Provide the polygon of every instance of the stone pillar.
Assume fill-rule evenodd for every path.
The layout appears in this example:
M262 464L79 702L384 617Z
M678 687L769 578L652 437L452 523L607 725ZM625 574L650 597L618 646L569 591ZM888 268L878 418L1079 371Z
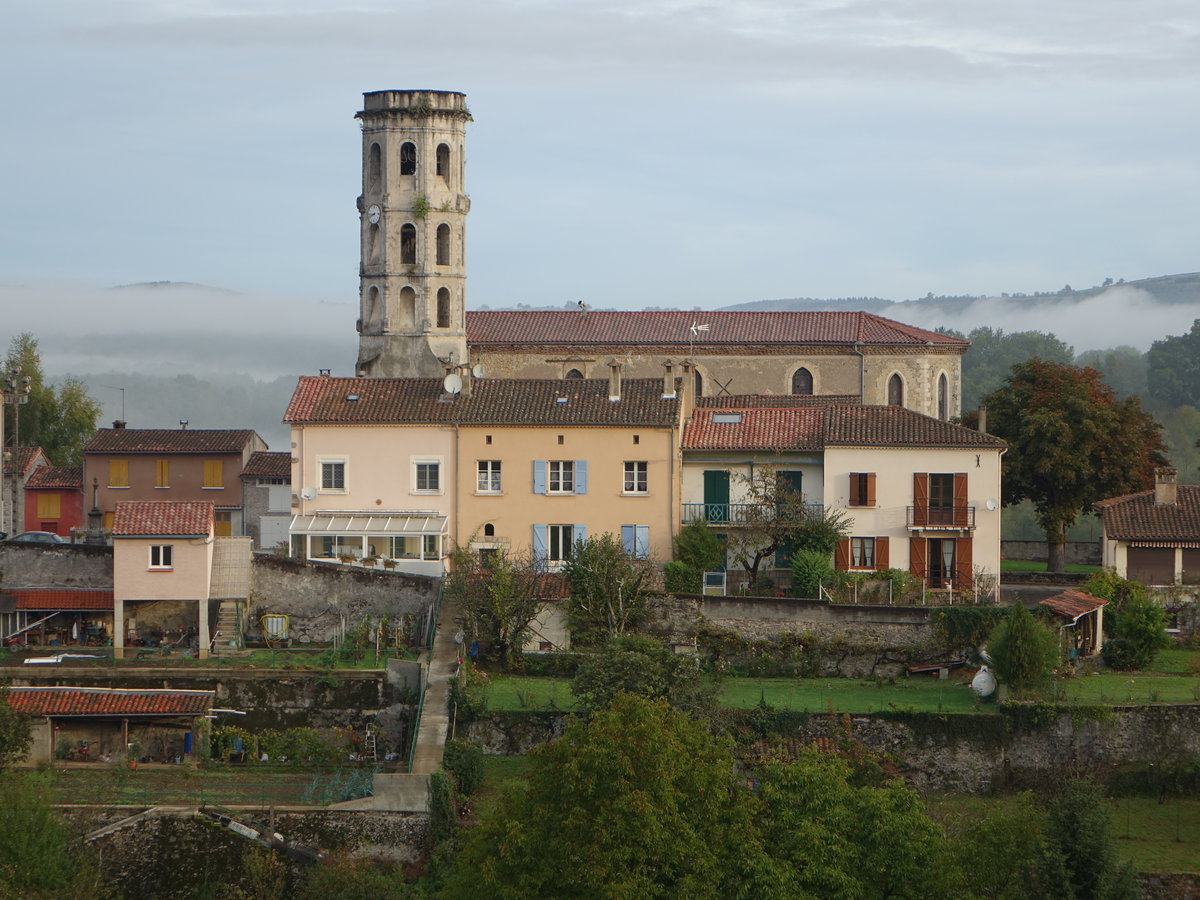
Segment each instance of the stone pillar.
M114 658L123 658L125 632L124 611L124 600L114 594L113 635L113 648Z
M198 658L205 659L209 657L210 634L209 629L209 598L205 596L198 601L199 619L199 639Z

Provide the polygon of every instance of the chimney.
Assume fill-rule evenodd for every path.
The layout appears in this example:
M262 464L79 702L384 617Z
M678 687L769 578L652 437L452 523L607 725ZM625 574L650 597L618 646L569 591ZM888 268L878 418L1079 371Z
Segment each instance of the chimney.
M121 430L125 428L127 423L123 420L113 420L112 426L114 430Z
M674 372L674 361L668 357L664 362L664 367L665 371L662 398L665 399L674 399L676 395Z
M1177 506L1178 500L1177 469L1172 467L1157 467L1155 471L1155 504L1159 506Z
M610 368L609 389L609 400L613 402L621 401L621 362L614 357L607 362Z
M978 417L977 430L981 433L987 433L987 410L985 405L981 404L978 409Z

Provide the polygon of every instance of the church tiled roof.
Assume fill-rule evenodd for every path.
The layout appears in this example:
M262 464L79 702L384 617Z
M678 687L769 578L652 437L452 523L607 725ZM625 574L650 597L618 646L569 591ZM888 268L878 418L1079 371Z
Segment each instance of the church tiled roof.
M123 427L114 429L99 429L84 448L84 453L240 453L255 439L255 431L247 429L132 429Z
M688 450L731 449L758 450L814 450L834 446L892 446L1001 448L1006 445L999 438L899 407L848 405L767 407L746 405L740 409L732 406L697 408L684 433L683 447Z
M446 395L439 379L336 378L327 376L301 376L283 420L290 423L401 424L514 425L623 425L670 426L678 418L679 400L662 398L663 379L622 379L620 401L610 401L608 379L475 379L468 394Z
M1106 536L1111 539L1130 541L1170 541L1193 542L1200 541L1200 485L1178 484L1177 489L1177 504L1156 504L1154 490L1106 499L1094 504L1094 509L1102 516Z
M122 501L116 503L112 531L114 536L178 536L207 535L211 531L215 509L211 501Z
M769 344L920 346L930 345L962 351L969 347L969 341L897 322L871 313L847 311L617 311L591 310L583 311L479 310L466 313L468 342L474 346L526 344L531 345L674 345L693 348L700 353L706 345ZM693 334L691 325L709 325L708 331Z

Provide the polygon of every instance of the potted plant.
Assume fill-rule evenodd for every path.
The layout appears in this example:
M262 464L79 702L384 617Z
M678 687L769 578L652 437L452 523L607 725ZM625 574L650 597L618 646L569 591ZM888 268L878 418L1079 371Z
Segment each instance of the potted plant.
M389 570L393 570L397 567L398 561L392 558L384 558L382 562L383 567Z
M348 564L352 563L355 559L354 554L347 552L343 552L338 555L339 561L344 564Z
M362 565L367 566L374 566L378 560L377 556L372 555L365 557L361 560Z

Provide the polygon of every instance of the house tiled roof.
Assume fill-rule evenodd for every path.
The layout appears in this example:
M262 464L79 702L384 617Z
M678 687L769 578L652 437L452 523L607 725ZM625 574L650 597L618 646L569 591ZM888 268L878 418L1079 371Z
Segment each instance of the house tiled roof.
M45 466L33 471L26 485L26 489L71 489L82 490L83 482L83 468L78 466L67 467L53 466Z
M209 713L215 698L215 691L203 690L153 690L65 687L11 687L9 693L9 703L17 713L38 716L134 717L141 716L201 716Z
M121 501L116 503L112 532L114 536L200 536L209 534L212 527L215 509L211 501Z
M1006 444L996 437L899 407L852 405L770 407L750 405L697 408L684 430L683 445L685 450L739 449L744 450L817 450L832 446L901 446L1002 448ZM730 418L734 412L740 413L741 422L713 421Z
M6 456L3 466L3 475L26 475L35 465L39 465L44 466L50 465L50 461L41 447L27 447L23 446L14 448L10 451L10 455Z
M663 379L622 379L621 400L610 402L608 379L475 379L470 393L446 397L439 379L334 378L327 376L305 376L300 379L284 417L285 423L370 424L549 425L621 425L668 426L677 419L679 399L662 399Z
M1047 607L1057 614L1073 620L1086 613L1091 612L1106 605L1107 601L1083 592L1074 590L1068 590L1043 600L1039 604Z
M255 451L251 456L241 473L241 477L255 477L290 478L291 470L291 458L289 452Z
M508 310L504 311L467 311L467 340L473 346L504 345L675 345L702 354L706 346L718 345L765 344L924 346L931 345L965 352L970 341L911 326L870 313L846 311L611 311L589 310L585 312ZM692 324L709 324L709 330L693 336Z
M16 609L24 610L65 611L105 610L111 611L114 607L113 588L91 589L30 589L18 588L7 592L16 596Z
M1178 484L1177 489L1177 503L1173 505L1156 504L1154 490L1105 499L1094 504L1094 508L1102 517L1106 536L1111 539L1129 541L1183 541L1194 542L1200 539L1200 485Z
M252 429L132 429L123 427L114 429L99 429L84 448L84 453L154 453L158 454L179 453L241 453L257 436Z

